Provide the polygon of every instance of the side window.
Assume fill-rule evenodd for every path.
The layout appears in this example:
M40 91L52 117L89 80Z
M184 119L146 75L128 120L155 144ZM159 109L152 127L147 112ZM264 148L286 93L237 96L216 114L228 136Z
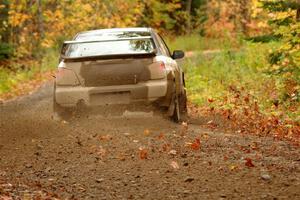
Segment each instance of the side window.
M164 47L166 51L168 56L171 56L171 53L167 45L162 37L158 34L160 40L161 40Z
M161 37L156 33L155 32L156 39L157 37L159 47L161 51L163 54L163 55L170 56L170 55L169 51Z

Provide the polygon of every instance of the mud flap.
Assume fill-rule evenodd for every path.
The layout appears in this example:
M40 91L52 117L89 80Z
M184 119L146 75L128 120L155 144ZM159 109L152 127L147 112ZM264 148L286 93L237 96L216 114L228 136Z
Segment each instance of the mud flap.
M170 106L169 105L168 113L167 111L168 116L171 116L169 117L173 116L175 109L176 104L175 106L175 100L176 96L175 93L173 93Z

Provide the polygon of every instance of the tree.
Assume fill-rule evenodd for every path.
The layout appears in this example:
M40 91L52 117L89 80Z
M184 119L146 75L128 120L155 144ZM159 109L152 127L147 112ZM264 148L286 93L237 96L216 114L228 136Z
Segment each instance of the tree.
M280 0L276 1L266 0L263 3L263 8L273 15L271 15L270 23L273 27L273 34L281 39L281 46L269 55L270 59L271 68L269 70L272 75L280 76L284 83L283 87L282 101L289 102L291 103L300 101L300 35L300 0L292 0L286 1Z
M13 50L12 45L9 44L10 37L9 36L8 15L9 16L8 11L9 13L9 1L7 0L5 0L0 3L0 60L10 58L8 57L12 56Z
M208 36L217 37L228 35L231 37L236 37L237 34L247 35L249 31L248 30L248 26L251 21L251 11L252 1L246 0L208 0L207 11L208 19L206 22L206 32Z
M182 2L179 0L143 0L143 16L141 19L140 24L143 26L147 26L152 27L162 32L166 31L176 33L181 33L185 32L186 28L187 20L187 14Z
M8 21L8 17L9 5L9 1L7 0L5 0L0 3L0 41L5 42L9 42L9 38Z
M187 14L188 12L188 19L187 23L188 33L192 32L191 31L191 22L192 8L191 10L192 4L192 0L187 0L186 9Z

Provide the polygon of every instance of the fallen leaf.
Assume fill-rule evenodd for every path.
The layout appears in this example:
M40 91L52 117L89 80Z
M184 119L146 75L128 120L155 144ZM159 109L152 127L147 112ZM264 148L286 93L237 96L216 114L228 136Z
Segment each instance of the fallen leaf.
M175 169L179 169L179 166L177 162L175 161L173 161L169 164Z
M167 143L164 143L162 146L163 151L169 151L167 150L171 148L171 145Z
M213 124L213 120L211 120L206 123L208 124Z
M170 150L169 153L171 155L176 155L177 153L177 151L173 149L174 150Z
M215 102L214 101L214 99L210 98L207 99L209 103Z
M112 140L112 136L108 134L106 135L99 136L99 139L102 140L107 140L105 141L109 140Z
M188 147L189 147L194 143L189 142L185 142L185 146Z
M207 122L207 127L211 129L216 129L218 125L216 123L215 124L213 120L209 120L211 121Z
M228 156L224 155L223 157L225 162L226 161L228 160Z
M224 169L224 167L220 166L218 169L218 171L223 171Z
M13 198L9 196L2 196L1 194L0 199L1 200L13 200Z
M142 148L138 149L140 150L139 153L140 159L144 160L142 159L148 159L148 153L146 149Z
M131 134L127 132L122 134L126 135L124 136L130 136Z
M234 165L230 165L232 166L229 166L229 169L233 171L234 170L238 168L238 167Z
M191 144L191 148L194 150L199 150L200 148L200 139L196 138L194 142Z
M211 137L209 135L205 133L203 136L204 139L207 140Z
M193 177L189 177L185 178L184 182L191 182L195 180Z
M126 155L125 154L121 154L117 156L117 160L118 159L121 161L125 161L126 159Z
M96 153L101 159L106 155L107 151L101 146L99 146L99 147L96 152Z
M245 164L247 167L254 167L254 165L252 161L253 160L249 158L245 158L246 161Z
M158 135L158 139L163 139L164 137L164 133L161 133Z
M258 150L258 146L257 142L253 142L253 144L252 142L250 146L252 150Z
M107 153L107 152L102 146L98 146L94 145L89 148L89 153L92 154L96 154L97 158L101 158L102 159Z
M150 131L147 129L144 130L144 135L147 136L149 136L150 135Z

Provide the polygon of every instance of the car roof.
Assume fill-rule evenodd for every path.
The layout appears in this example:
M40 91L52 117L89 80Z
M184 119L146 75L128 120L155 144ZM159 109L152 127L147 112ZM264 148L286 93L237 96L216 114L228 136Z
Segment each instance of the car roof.
M135 28L118 28L102 29L93 30L89 31L81 32L76 35L76 37L80 35L81 36L91 36L99 34L111 33L124 32L149 32L149 34L152 30L151 28L143 27L137 27Z

